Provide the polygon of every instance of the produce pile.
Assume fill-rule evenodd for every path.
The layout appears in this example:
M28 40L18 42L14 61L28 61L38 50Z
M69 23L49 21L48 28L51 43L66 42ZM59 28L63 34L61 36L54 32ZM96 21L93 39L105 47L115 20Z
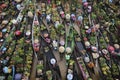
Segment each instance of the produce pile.
M0 0L0 80L120 80L120 0Z

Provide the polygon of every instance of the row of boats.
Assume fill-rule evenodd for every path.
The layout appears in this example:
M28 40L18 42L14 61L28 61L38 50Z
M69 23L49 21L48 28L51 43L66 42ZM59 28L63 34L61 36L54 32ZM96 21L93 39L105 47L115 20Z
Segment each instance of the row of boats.
M42 0L38 0L34 1L30 0L17 0L9 1L5 0L0 1L0 70L0 79L5 80L63 80L120 80L120 65L119 61L120 53L120 27L120 12L119 14L120 2L118 1L109 1L83 0L82 1L76 0L70 0L66 1L58 0L50 0L46 1ZM64 65L60 62L65 63L65 67L61 67ZM61 70L65 70L65 74L64 71Z

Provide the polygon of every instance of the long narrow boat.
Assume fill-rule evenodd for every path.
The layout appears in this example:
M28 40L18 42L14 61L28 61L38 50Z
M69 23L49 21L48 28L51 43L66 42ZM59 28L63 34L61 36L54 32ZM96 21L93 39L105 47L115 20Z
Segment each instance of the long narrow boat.
M60 3L56 5L57 7L57 12L55 12L59 14L56 16L60 18L58 20L53 23L55 23L55 27L56 31L59 36L59 41L58 39L59 43L59 48L60 58L63 59L65 54L65 29L64 20L65 16L64 11L62 7L62 4Z
M52 41L50 37L49 30L48 30L46 25L45 24L41 19L42 15L41 17L38 18L40 19L38 19L40 23L41 27L40 28L41 44L43 51L43 55L46 59L44 60L46 60L45 64L46 62L45 69L46 75L48 71L49 74L49 71L52 76L48 76L47 74L48 78L49 79L54 78L52 79L56 78L54 79L60 79L61 77L60 78L60 73L59 68L56 61L57 61L52 51L53 51L52 48L53 50L52 46L53 48L52 43ZM48 67L46 66L48 63L49 66ZM55 64L54 62L55 59ZM50 77L52 78L49 78Z
M89 70L89 67L93 67L94 65L93 66L90 60L90 56L89 58L88 54L86 54L86 51L84 47L83 43L78 36L77 38L76 36L75 42L76 48L75 49L76 51L74 55L75 55L75 60L78 66L78 70L79 70L78 74L81 75L82 73L83 80L87 80L85 79L91 78L92 79L91 75L92 77L92 75ZM88 67L88 64L90 64L92 65ZM81 67L80 68L81 65L85 65ZM80 61L79 58L79 57L81 57ZM81 59L82 59L82 60L81 61Z
M90 36L86 37L89 39L91 46L90 44L91 48L91 52L89 52L93 55L91 55L93 60L95 64L94 68L95 76L98 78L100 78L101 72L99 68L98 59L100 55L99 53L98 42L98 35L99 33L97 31L100 25L99 24L95 24L93 21L95 20L93 19L92 18L90 14L92 14L91 12L88 16L88 18L90 26L92 26L92 25L94 26L87 29L86 30L86 34ZM89 12L89 11L88 10L88 12Z
M114 80L112 76L112 74L110 68L106 63L106 62L105 58L101 57L99 59L100 68L102 72L104 79L105 80L111 80L109 79Z
M34 56L33 52L32 41L31 42L32 34L32 26L33 18L28 14L30 13L29 10L27 14L27 12L24 13L25 17L23 22L25 23L24 27L25 25L24 33L24 37L23 35L24 39L24 54L25 52L24 57L25 61L23 66L24 68L23 79L30 79L30 77L32 74L31 75L32 70L32 66L34 57L33 54ZM28 9L28 5L29 6L28 4L26 9Z
M90 77L85 65L82 59L82 57L78 57L77 60L78 63L81 71L82 72L83 80L89 79Z
M39 27L40 29L38 18L35 12L32 28L32 41L33 47L35 52L38 52L40 47L39 34L38 35L39 31Z
M65 5L64 9L65 13L64 12L65 16L63 19L63 16L61 14L61 18L62 18L64 22L63 23L65 27L64 26L65 34L65 52L66 66L67 68L66 79L73 79L73 71L74 73L73 68L73 64L74 62L71 57L72 57L74 46L74 37L73 26L71 25L70 12L70 7L69 3L71 2L66 2ZM64 18L66 18L65 19L64 21ZM70 69L70 73L69 71Z
M42 40L42 44L43 48L42 46L43 50L43 53L46 58L46 64L45 71L47 72L51 71L52 72L51 75L52 75L51 78L47 78L50 79L55 79L56 80L62 78L59 76L61 76L57 62L57 61L54 55L53 54L52 49L49 45L48 47L48 43L46 41L45 42L43 38ZM47 67L47 65L48 65L48 66ZM50 77L50 76L49 75L49 77Z

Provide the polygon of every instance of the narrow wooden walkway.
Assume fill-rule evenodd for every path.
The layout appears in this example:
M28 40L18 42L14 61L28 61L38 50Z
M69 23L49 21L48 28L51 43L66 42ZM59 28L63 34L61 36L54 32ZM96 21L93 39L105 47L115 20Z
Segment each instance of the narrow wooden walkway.
M62 78L62 80L65 80L66 76L66 72L67 70L66 65L66 61L64 57L61 61L60 56L60 55L58 51L53 51L54 54L57 60L57 63L59 66Z

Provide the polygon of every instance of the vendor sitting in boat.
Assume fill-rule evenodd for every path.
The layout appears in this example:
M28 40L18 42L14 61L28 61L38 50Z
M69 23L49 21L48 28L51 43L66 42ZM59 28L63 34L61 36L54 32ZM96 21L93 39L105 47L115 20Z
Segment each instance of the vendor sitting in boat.
M40 40L36 39L35 38L33 47L36 52L40 51L39 50L39 45L40 47L39 41Z

